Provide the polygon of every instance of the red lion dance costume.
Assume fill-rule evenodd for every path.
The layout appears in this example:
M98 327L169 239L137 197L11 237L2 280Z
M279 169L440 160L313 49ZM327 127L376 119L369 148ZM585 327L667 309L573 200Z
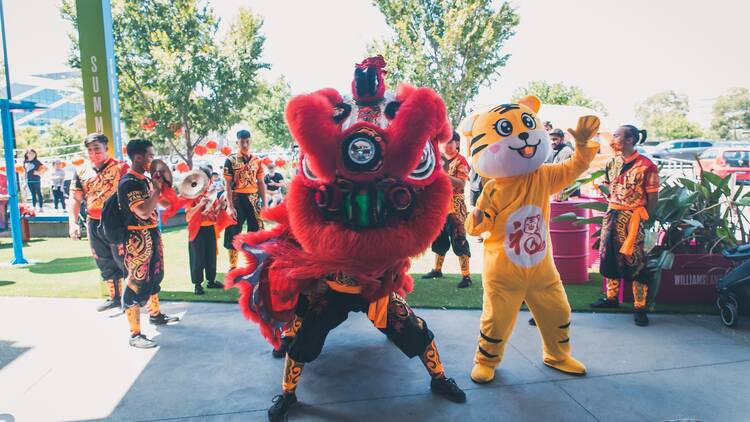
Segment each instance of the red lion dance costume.
M235 247L246 255L248 266L228 273L228 287L239 287L241 295L239 302L245 316L260 326L261 332L276 349L282 347L287 350L281 394L268 411L270 420L282 419L296 400L295 390L305 363L317 359L329 331L345 320L350 311L365 312L375 326L409 357L419 356L430 374L432 391L458 402L465 402L465 395L452 379L446 378L433 337L425 322L414 314L403 297L413 288L413 279L407 274L411 257L423 252L439 234L446 217L451 197L451 183L438 164L438 145L451 137L452 132L442 99L430 89L401 85L396 93L385 92L383 58L377 55L356 66L351 97L343 98L334 88L292 98L286 108L286 119L291 133L301 149L300 171L292 180L284 204L266 211L263 218L277 223L274 229L237 236Z

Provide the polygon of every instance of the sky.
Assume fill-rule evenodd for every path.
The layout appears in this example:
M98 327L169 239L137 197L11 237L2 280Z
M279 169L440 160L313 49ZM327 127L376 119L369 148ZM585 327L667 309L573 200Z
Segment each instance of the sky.
M503 48L512 55L507 66L500 71L501 75L492 85L481 90L474 103L478 105L506 101L517 87L526 85L530 80L545 80L580 86L589 96L605 104L611 120L626 123L635 122L634 110L637 104L653 94L667 89L689 95L691 108L690 118L706 127L710 124L711 107L715 98L735 86L750 87L750 56L743 45L747 40L747 18L750 14L750 2L742 0L715 0L709 3L692 0L512 0L521 18L515 35ZM266 77L285 76L296 94L330 86L343 90L349 85L354 64L366 56L366 44L391 33L378 9L368 0L312 0L306 1L254 0L212 0L210 4L221 19L223 29L231 22L239 7L247 7L264 17L263 33L267 36L263 59L273 67ZM59 16L59 0L4 0L11 79L35 73L64 70L69 45L67 34L71 29Z

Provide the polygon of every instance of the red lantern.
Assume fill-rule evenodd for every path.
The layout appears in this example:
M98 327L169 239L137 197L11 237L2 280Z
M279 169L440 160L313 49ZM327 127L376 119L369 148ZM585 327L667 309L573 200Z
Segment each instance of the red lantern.
M65 161L61 161L60 164L61 168L65 168L67 164L67 162Z
M150 132L151 131L157 126L157 124L153 119L149 118L144 118L141 123L141 127L146 131Z
M207 152L207 148L203 145L197 145L194 149L194 153L199 156L202 156L206 154Z
M25 172L25 170L24 166L20 165L16 165L15 168L15 170L16 172L21 174Z
M262 159L262 164L267 166L273 162L273 161L270 157L266 157Z
M72 160L72 164L75 166L79 166L83 164L84 163L84 159L81 157L77 157Z
M182 173L186 172L189 170L189 166L184 162L179 162L176 167L177 171L181 172Z
M224 147L222 147L221 150L220 150L223 155L226 156L230 155L232 153L232 149L230 147L226 146Z
M127 156L127 147L125 146L123 146L122 149L123 156Z
M0 172L5 172L6 170L6 166L0 166Z
M280 158L275 160L275 165L278 167L284 167L286 163L286 161L282 158Z
M216 149L218 145L216 141L212 140L208 140L210 141L206 142L206 147L211 150L212 150Z

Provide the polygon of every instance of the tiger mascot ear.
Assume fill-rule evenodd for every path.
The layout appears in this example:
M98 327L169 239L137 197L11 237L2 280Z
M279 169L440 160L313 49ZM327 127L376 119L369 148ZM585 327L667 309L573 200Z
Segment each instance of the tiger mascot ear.
M462 136L471 138L472 134L473 125L478 115L477 113L467 116L460 124L460 129L459 131Z
M537 113L541 106L541 102L538 97L533 95L529 95L519 99L518 103L526 106L531 109L535 113Z

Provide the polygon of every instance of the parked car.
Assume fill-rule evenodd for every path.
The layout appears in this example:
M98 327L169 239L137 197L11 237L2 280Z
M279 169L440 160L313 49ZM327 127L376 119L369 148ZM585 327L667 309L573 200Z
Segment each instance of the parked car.
M736 179L738 183L745 184L750 184L750 147L722 147L720 148L711 148L702 153L695 165L695 171L697 175L701 168L705 171L711 172L723 177L733 173L736 174Z
M677 140L664 142L653 148L647 148L649 155L657 159L673 159L694 160L695 158L706 150L714 146L714 141L695 139L693 140Z

